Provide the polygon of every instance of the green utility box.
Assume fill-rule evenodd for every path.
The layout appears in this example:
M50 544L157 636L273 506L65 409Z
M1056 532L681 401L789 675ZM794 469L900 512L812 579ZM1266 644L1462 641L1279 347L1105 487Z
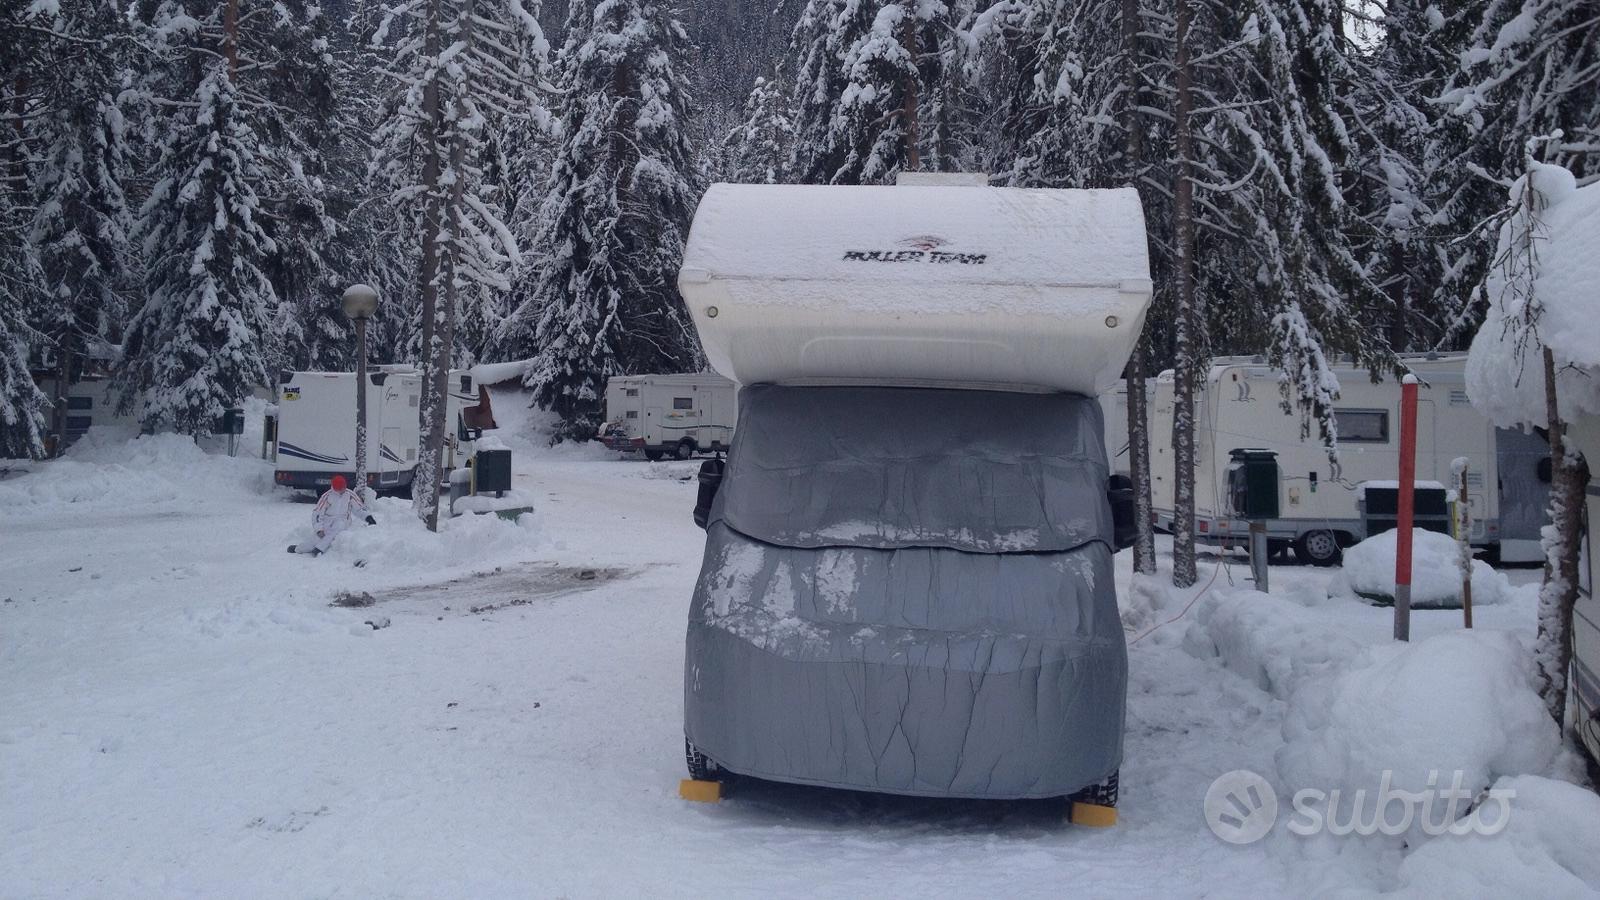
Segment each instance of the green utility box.
M1227 478L1229 501L1234 515L1249 520L1265 520L1278 518L1280 514L1279 499L1280 474L1275 451L1251 448L1231 449Z

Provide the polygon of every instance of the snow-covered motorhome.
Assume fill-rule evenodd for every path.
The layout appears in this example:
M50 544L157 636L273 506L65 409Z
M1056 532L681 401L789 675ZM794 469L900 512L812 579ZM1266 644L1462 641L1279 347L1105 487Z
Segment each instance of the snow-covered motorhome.
M356 373L345 372L283 372L278 389L275 414L268 421L268 455L276 464L275 483L305 491L325 488L336 473L354 479ZM367 377L367 451L368 485L379 492L408 492L414 479L420 444L419 410L422 387L421 370L411 365L372 366ZM447 472L472 457L473 443L483 430L495 428L487 390L476 387L469 371L450 372L446 419L452 429L446 444L444 467Z
M1274 548L1294 548L1297 557L1314 564L1333 564L1343 548L1366 537L1359 503L1362 483L1394 481L1398 473L1400 384L1392 377L1374 383L1368 371L1348 363L1336 367L1341 393L1334 410L1338 428L1338 469L1334 469L1314 425L1309 437L1301 438L1301 412L1282 408L1279 373L1256 357L1218 357L1203 380L1197 407L1196 535L1198 541L1225 547L1245 547L1249 525L1230 487L1230 470L1240 467L1234 451L1266 450L1276 454L1278 516L1265 521ZM1539 541L1548 493L1547 476L1540 474L1549 449L1538 435L1494 427L1467 399L1464 376L1465 355L1406 356L1403 363L1420 377L1416 479L1452 487L1452 461L1463 456L1469 461L1468 488L1473 544L1496 551L1505 562L1541 560ZM1171 530L1174 505L1172 450L1173 376L1168 370L1151 381L1150 428L1153 503L1159 528ZM1107 431L1113 470L1128 470L1126 424ZM1119 386L1102 397L1108 419L1126 422L1126 388Z
M1142 210L1133 190L1036 190L924 184L890 187L714 185L696 212L679 281L712 367L740 384L738 425L728 459L704 462L695 520L707 529L706 552L690 611L685 667L685 734L690 775L683 795L710 798L720 773L887 793L972 798L1073 797L1074 820L1111 821L1122 752L1127 656L1113 581L1112 558L1129 505L1111 502L1098 395L1117 378L1141 330L1151 290Z
M624 452L642 452L647 459L656 460L669 456L687 460L697 452L724 452L731 443L737 415L737 388L731 380L714 373L690 374L614 376L608 380L605 401L605 423L599 437L607 448Z

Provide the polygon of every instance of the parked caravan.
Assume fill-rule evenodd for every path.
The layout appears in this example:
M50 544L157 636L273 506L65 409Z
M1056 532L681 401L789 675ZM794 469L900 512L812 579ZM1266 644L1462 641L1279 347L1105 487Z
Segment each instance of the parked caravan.
M732 381L714 373L694 374L614 376L608 380L605 402L606 423L599 437L607 448L624 452L642 452L647 459L658 460L666 456L687 460L696 452L723 452L730 446L737 414L736 387Z
M46 438L47 451L53 454L69 447L85 435L91 427L112 427L136 434L140 427L137 411L124 415L119 409L120 396L111 378L98 374L88 374L63 388L57 385L54 373L47 373L36 377L36 382L45 396L54 401L59 391L65 407L64 415L57 416L53 411L46 416L47 427L51 429Z
M1302 439L1300 410L1283 411L1278 372L1255 357L1218 358L1203 380L1196 410L1196 540L1224 547L1246 546L1245 467L1276 464L1267 498L1255 497L1259 509L1277 509L1264 520L1274 549L1293 548L1300 560L1326 566L1339 561L1342 549L1367 537L1359 501L1365 482L1392 482L1398 475L1400 382L1390 377L1374 383L1368 371L1347 363L1336 368L1341 394L1334 408L1338 429L1338 468L1333 467L1316 431ZM1463 376L1465 355L1408 357L1404 361L1422 380L1419 391L1416 479L1454 489L1452 462L1464 456L1469 462L1467 498L1472 515L1471 543L1497 552L1504 561L1536 561L1543 558L1539 542L1548 495L1547 446L1539 435L1494 427L1468 400ZM1173 374L1168 370L1150 382L1152 498L1159 528L1171 530L1175 505L1172 456ZM1103 396L1108 417L1126 419L1125 387ZM1109 446L1114 470L1127 471L1126 429Z
M280 380L275 414L267 420L268 457L276 462L275 483L303 490L324 489L337 473L353 480L355 467L355 372L284 372ZM379 492L408 492L414 480L420 444L419 412L423 375L414 365L374 366L367 375L367 451L368 485ZM446 419L452 430L446 445L444 465L446 473L472 457L474 442L484 429L495 428L487 389L478 389L467 371L452 371L449 377Z
M1143 215L1133 190L1036 190L921 184L892 187L714 185L696 212L679 281L712 367L740 384L738 422L728 459L704 462L695 521L707 529L707 545L690 610L685 665L686 798L710 798L725 773L859 790L946 798L1072 798L1074 821L1114 820L1126 701L1127 655L1113 581L1113 550L1131 534L1131 493L1111 499L1098 394L1118 377L1140 332L1151 293Z

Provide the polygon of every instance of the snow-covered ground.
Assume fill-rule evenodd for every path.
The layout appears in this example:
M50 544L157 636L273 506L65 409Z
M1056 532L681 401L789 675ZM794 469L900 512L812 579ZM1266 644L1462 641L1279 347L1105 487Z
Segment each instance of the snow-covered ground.
M1249 591L1246 566L1207 561L1196 591L1170 592L1159 579L1130 584L1126 554L1120 560L1131 669L1120 825L1104 831L1065 826L1058 805L946 803L752 783L715 807L680 801L682 636L703 538L691 521L696 463L639 464L580 448L544 449L524 422L510 428L518 486L538 507L516 524L488 516L454 520L441 536L427 535L400 501L379 501L379 527L351 533L325 558L287 555L311 508L272 488L266 463L208 455L175 437L103 442L0 482L0 895L11 896L534 896L868 894L1161 896L1428 893L1453 883L1460 893L1526 891L1551 895L1600 890L1600 800L1569 784L1582 770L1534 702L1523 668L1534 619L1533 572L1515 572L1503 603L1477 610L1475 634L1459 634L1460 611L1418 611L1409 648L1390 645L1390 613L1328 588L1337 571L1274 568L1272 596ZM1375 786L1381 768L1415 788L1429 769L1462 770L1483 786L1516 775L1509 827L1496 836L1299 837L1287 832L1288 788ZM1202 813L1207 789L1220 774L1254 770L1279 790L1285 814L1264 841L1236 847L1214 836ZM330 606L340 592L371 593L372 607Z

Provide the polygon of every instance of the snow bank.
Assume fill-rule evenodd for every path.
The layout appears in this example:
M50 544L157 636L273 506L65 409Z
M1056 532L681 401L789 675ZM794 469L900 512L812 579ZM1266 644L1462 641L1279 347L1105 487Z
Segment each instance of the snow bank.
M454 501L453 508L457 513L488 513L502 510L531 509L535 504L535 497L531 492L519 490L511 490L498 497L491 494L472 495L461 497Z
M1530 655L1517 636L1504 631L1480 630L1448 632L1416 643L1397 643L1368 648L1343 671L1330 678L1303 679L1291 699L1283 728L1285 743L1275 757L1280 778L1290 792L1304 788L1339 790L1346 799L1361 789L1376 797L1386 772L1392 788L1409 791L1449 787L1454 772L1462 772L1462 788L1475 794L1505 775L1548 772L1560 748L1560 732L1539 701L1532 677Z
M1288 699L1307 681L1326 677L1360 654L1361 646L1347 636L1330 631L1325 621L1302 607L1287 603L1274 596L1253 591L1231 591L1204 597L1194 609L1182 642L1186 651L1198 657L1218 657L1226 668L1248 679L1278 699Z
M440 533L431 533L413 511L411 501L379 497L371 507L378 526L356 526L339 536L324 559L343 560L352 564L361 559L369 570L388 574L408 572L436 573L482 561L516 557L544 541L536 516L526 513L514 523L493 515L467 515L442 520ZM313 539L309 524L284 535L284 545Z
M1459 608L1462 604L1458 544L1453 538L1433 531L1413 528L1412 604L1414 608ZM1345 551L1342 574L1329 583L1329 596L1393 597L1395 590L1394 574L1398 531L1391 529L1361 542ZM1474 559L1472 565L1473 605L1494 605L1505 601L1512 589L1509 580L1484 562Z
M60 459L36 465L29 474L0 483L0 518L37 515L42 510L73 503L76 509L118 509L130 506L164 503L208 502L219 497L240 497L269 493L272 488L272 466L256 458L233 458L204 451L191 438L175 434L145 435L129 440L117 434L93 429Z
M1571 418L1578 412L1600 413L1600 343L1593 340L1593 326L1600 316L1600 181L1578 189L1572 173L1558 166L1540 165L1533 174L1533 185L1546 205L1541 215L1545 231L1536 237L1537 270L1532 284L1533 300L1542 306L1537 337L1552 349L1558 370L1558 388L1564 417ZM1545 425L1545 406L1542 358L1536 346L1528 349L1519 360L1516 350L1517 323L1528 305L1518 278L1509 276L1498 264L1488 278L1489 309L1470 350L1466 368L1467 389L1474 405L1499 426L1509 427L1523 422ZM1503 255L1518 234L1515 221L1502 229L1498 254ZM1529 178L1524 175L1511 188L1511 197L1522 197Z
M1600 799L1586 788L1536 776L1503 777L1494 784L1496 790L1514 792L1504 829L1495 834L1448 835L1431 839L1405 858L1398 869L1399 891L1421 895L1466 897L1484 894L1487 885L1513 885L1520 895L1535 897L1593 896L1600 888ZM1499 811L1486 806L1472 815L1492 821Z

